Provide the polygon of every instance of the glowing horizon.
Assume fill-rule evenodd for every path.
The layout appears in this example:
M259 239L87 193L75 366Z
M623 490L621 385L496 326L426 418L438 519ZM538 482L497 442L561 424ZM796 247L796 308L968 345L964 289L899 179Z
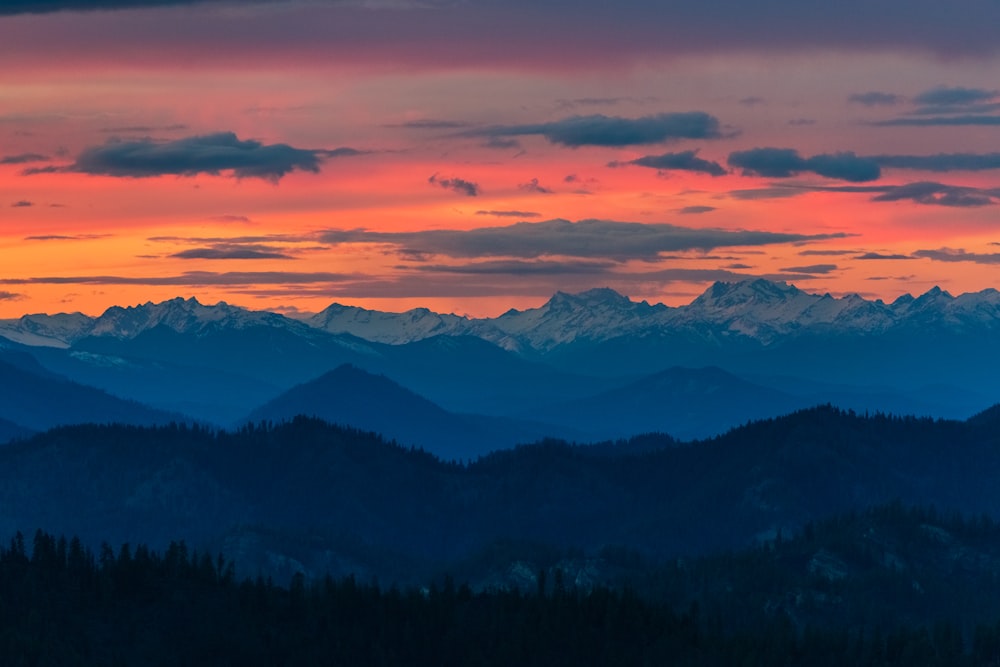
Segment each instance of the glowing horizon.
M783 279L808 292L855 293L887 301L937 285L956 295L1000 285L1000 90L1000 47L987 28L1000 22L996 3L962 0L966 11L921 5L899 22L889 8L820 9L748 15L740 3L712 0L707 8L673 8L671 40L656 31L666 12L634 1L616 9L586 2L571 14L529 3L339 3L311 0L182 3L165 0L159 8L29 14L30 1L0 13L0 137L0 319L38 312L85 312L182 296L284 312L320 310L335 302L397 312L416 306L482 317L538 305L555 293L608 286L636 300L685 304L716 280Z

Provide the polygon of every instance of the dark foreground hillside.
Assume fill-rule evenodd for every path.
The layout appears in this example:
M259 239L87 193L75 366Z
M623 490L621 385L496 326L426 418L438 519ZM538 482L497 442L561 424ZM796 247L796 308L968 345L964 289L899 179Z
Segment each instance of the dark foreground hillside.
M286 588L261 577L239 581L227 560L173 542L160 554L143 546L101 547L95 555L77 539L56 538L38 531L30 542L19 533L0 552L0 664L25 665L444 665L867 665L990 666L1000 659L1000 585L995 574L1000 551L1000 527L986 520L965 521L896 505L809 526L801 535L742 552L648 567L631 558L632 585L580 587L567 581L561 569L541 570L532 590L496 589L479 592L448 578L421 588L387 588L353 578L306 580L300 574Z

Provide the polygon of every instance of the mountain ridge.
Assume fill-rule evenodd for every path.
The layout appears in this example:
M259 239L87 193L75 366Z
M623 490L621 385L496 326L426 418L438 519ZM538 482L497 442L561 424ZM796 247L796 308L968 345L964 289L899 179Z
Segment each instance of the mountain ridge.
M368 341L397 345L438 335L474 335L516 351L520 346L543 351L581 337L600 339L645 328L683 328L702 321L769 343L776 337L797 332L803 328L839 325L853 332L881 332L912 319L925 323L928 317L954 325L988 322L1000 327L1000 292L992 288L953 296L936 286L917 296L905 294L888 303L851 294L840 297L804 291L792 284L758 278L734 282L716 281L690 303L674 307L634 300L606 286L573 293L558 291L542 306L521 310L511 309L495 317L473 318L419 308L398 312L381 311L335 303L307 318L292 318L268 310L252 310L223 302L205 306L190 296L124 307L114 305L95 318L80 313L34 314L0 321L0 336L28 345L68 346L86 336L112 336L129 339L161 323L180 333L202 331L213 326L239 328L252 325L281 326L303 333L304 327L333 334L349 334Z

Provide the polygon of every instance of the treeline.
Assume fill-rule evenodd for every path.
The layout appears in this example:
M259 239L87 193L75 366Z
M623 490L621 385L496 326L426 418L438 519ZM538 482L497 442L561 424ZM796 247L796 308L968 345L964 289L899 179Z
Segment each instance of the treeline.
M141 547L102 548L96 555L78 542L37 532L29 549L20 533L0 553L0 663L10 666L171 665L498 665L868 665L989 665L1000 659L1000 623L981 626L967 637L953 624L876 629L872 632L807 628L798 632L784 614L762 615L754 628L728 633L695 605L681 611L645 600L633 592L601 587L585 592L542 577L535 592L495 591L478 593L449 581L424 589L384 588L352 579L308 581L298 577L286 588L262 579L238 581L223 558L189 551L175 542L163 554Z

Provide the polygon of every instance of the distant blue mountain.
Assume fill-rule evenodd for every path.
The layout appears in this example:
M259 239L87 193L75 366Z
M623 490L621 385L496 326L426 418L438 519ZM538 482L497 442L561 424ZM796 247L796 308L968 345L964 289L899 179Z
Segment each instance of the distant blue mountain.
M154 409L136 402L116 397L96 388L79 384L51 373L20 355L2 354L0 358L0 419L10 422L22 429L38 431L48 429L54 426L82 423L116 423L142 425L164 424L186 419L180 415ZM23 435L14 431L14 435Z
M497 449L507 448L547 436L573 434L573 429L503 418L450 412L382 375L373 374L354 366L345 364L313 380L296 386L251 412L244 422L284 422L300 415L319 418L327 422L378 433L405 446L417 446L445 460L474 458Z
M690 368L673 367L618 388L589 397L533 410L527 414L539 420L566 425L571 424L597 438L621 438L643 432L662 432L683 440L714 436L749 421L787 413L808 405L809 400L749 382L716 367Z
M678 307L636 302L608 288L573 294L558 292L544 306L480 319L437 314L425 309L390 314L335 304L307 321L221 303L210 307L189 298L109 310L96 319L82 315L35 315L0 322L0 337L32 345L32 354L51 372L168 410L179 410L219 424L230 423L279 393L345 363L393 378L448 411L503 416L534 414L548 406L573 403L632 402L663 413L663 406L643 401L641 389L634 400L612 393L644 378L674 368L716 368L770 390L800 398L793 405L830 403L856 409L964 418L1000 399L1000 292L989 290L955 297L935 287L918 297L906 295L889 303L853 295L811 294L786 283L757 280L714 284L690 304ZM714 416L694 417L699 387L691 385L692 417L674 424L684 432L703 435L763 414L740 406L773 402L776 414L790 403L757 387L742 388L757 395L736 398L716 403ZM630 432L669 422L623 406L616 420ZM581 407L571 426L589 423L610 434L592 410ZM682 405L686 399L670 393L672 402ZM649 386L653 396L664 387Z

